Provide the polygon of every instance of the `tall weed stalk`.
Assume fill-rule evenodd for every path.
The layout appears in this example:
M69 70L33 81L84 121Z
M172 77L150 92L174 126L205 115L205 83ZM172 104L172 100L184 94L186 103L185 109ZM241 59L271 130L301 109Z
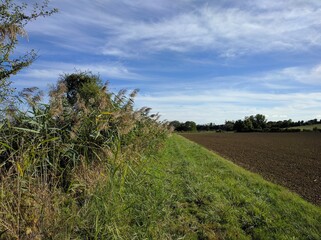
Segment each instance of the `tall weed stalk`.
M41 104L42 94L35 88L28 88L21 92L19 98L21 105L17 105L7 110L6 115L0 122L0 181L1 185L0 206L0 235L13 239L54 238L57 229L69 237L76 233L84 223L77 216L77 212L94 198L94 189L102 183L109 185L109 200L112 201L116 190L120 195L128 174L133 172L132 167L140 162L143 157L158 150L169 133L167 123L158 121L159 115L151 115L149 108L134 110L134 100L137 90L128 94L123 90L116 94L108 92L108 85L103 85L99 77L87 72L78 72L74 74L62 76L55 87L50 90L50 100L48 104ZM62 222L69 219L69 228L64 228ZM70 226L79 226L74 228Z

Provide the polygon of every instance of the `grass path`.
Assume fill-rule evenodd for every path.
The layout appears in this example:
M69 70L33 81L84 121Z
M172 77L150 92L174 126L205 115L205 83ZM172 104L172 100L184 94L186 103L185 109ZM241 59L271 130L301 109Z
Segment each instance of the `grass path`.
M149 163L147 172L151 178L147 180L150 185L146 190L145 199L149 208L156 210L149 213L149 218L154 218L154 222L150 221L147 229L154 238L159 237L177 239L181 237L188 239L321 239L321 212L320 208L310 204L283 188L265 181L257 175L248 172L220 157L202 147L174 134L168 141L164 152L160 153L158 161ZM137 215L147 213L141 212Z

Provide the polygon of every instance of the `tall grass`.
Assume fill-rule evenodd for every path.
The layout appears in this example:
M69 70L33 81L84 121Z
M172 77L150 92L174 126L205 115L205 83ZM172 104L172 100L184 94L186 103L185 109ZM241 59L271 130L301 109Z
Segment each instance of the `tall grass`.
M78 219L77 213L92 200L93 193L100 183L109 186L109 194L113 195L114 188L120 193L125 181L133 166L139 163L142 157L156 151L160 148L169 131L166 123L158 121L158 115L151 115L149 107L135 110L133 105L137 90L128 94L123 90L116 94L108 91L108 85L103 85L99 77L87 72L79 72L74 74L64 75L50 91L50 100L48 104L41 103L43 95L34 88L25 89L19 96L20 106L16 104L6 109L6 115L1 119L0 126L0 237L16 239L53 238L60 232L64 234L64 238L78 229L64 229L64 221L69 221L71 226L78 228L84 223ZM83 232L83 237L88 234Z

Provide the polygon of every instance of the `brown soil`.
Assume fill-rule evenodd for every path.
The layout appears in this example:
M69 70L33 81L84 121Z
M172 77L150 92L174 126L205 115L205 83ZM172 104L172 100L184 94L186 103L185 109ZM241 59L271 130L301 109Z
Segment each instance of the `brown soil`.
M181 135L221 155L239 165L249 170L260 174L266 179L278 184L282 185L297 193L307 200L321 206L321 133L225 133L189 133Z

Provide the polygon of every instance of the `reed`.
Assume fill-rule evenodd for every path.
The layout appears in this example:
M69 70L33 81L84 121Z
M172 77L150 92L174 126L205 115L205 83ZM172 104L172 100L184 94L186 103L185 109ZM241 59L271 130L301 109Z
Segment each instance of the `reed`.
M89 72L79 72L62 76L50 92L50 100L48 104L42 104L42 93L36 88L25 89L19 94L18 103L6 110L6 115L0 121L0 180L1 184L0 207L0 237L16 239L28 239L55 238L57 231L65 234L63 238L68 238L68 234L75 231L70 226L86 224L76 216L80 210L90 202L97 186L104 184L109 186L110 196L116 192L120 193L128 174L134 174L131 170L133 166L138 165L143 157L158 150L162 145L169 132L167 123L158 121L158 115L150 115L150 108L134 109L134 99L138 91L136 90L128 94L123 90L116 94L109 91L107 84L103 84L99 77ZM62 223L68 219L70 223L66 229Z

